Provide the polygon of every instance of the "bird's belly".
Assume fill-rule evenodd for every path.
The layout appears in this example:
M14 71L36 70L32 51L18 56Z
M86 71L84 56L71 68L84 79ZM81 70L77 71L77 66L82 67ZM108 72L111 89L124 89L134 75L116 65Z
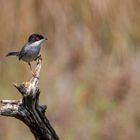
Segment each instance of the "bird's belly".
M40 51L38 50L31 50L33 51L28 51L22 58L23 61L30 62L37 58L39 54Z

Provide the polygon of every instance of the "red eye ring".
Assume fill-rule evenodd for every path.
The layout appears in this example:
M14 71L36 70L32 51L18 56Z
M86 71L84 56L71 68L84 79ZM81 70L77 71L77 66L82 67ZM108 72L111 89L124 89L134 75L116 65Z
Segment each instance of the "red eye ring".
M37 42L39 39L40 41L39 37L36 37Z

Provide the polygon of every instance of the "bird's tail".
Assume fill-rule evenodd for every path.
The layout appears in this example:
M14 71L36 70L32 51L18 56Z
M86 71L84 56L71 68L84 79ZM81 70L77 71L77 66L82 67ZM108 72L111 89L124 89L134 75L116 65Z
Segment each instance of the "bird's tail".
M19 52L10 52L5 56L18 56L19 54Z

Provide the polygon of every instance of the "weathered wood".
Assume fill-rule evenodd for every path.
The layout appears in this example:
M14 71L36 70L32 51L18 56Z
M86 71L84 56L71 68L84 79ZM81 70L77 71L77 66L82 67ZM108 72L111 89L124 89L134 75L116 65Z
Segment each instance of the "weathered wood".
M29 128L33 134L36 140L59 140L58 136L57 135L51 125L49 121L45 115L46 107L47 109L46 105L39 105L39 97L40 93L39 88L39 78L41 67L41 59L39 59L35 70L35 75L37 76L30 78L32 79L28 82L23 83L19 85L15 84L13 84L21 94L22 95L22 99L20 101L12 100L2 100L0 103L1 104L0 111L0 115L14 117L20 120L26 124Z

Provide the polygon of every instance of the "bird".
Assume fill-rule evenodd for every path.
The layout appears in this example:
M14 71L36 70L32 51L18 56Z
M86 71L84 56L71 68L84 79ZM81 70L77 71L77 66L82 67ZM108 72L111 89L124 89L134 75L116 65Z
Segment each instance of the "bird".
M18 57L18 60L24 60L22 61L27 62L30 68L32 75L35 76L35 74L32 70L31 62L37 59L38 57L39 59L40 48L41 50L41 44L46 40L48 39L39 34L35 33L34 33L30 35L27 41L23 47L22 47L20 51L12 52L7 53L6 56L14 56Z

